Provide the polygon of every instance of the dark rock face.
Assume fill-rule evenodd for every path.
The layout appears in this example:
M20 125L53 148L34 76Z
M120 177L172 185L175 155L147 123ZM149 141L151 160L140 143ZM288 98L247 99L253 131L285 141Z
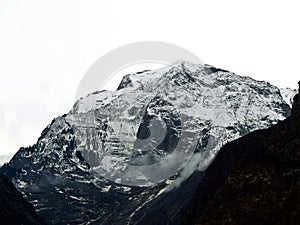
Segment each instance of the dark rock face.
M25 200L22 195L14 186L9 179L5 176L0 174L0 224L7 225L17 225L21 224L26 225L40 225L45 224L37 215L32 205Z
M300 114L300 93L296 95L293 100L294 104L293 103L292 114L295 116L299 116ZM300 91L300 81L298 82L299 86L299 93Z
M284 121L268 129L254 132L224 146L208 169L202 181L199 185L182 218L181 224L257 224L300 224L300 110L300 95L298 94L294 99L292 115Z

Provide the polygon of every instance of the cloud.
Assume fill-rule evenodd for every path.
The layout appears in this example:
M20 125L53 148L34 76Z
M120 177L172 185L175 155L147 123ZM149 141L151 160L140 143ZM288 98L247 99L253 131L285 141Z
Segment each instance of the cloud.
M174 182L167 186L166 190L168 192L176 188L193 174L198 168L199 164L203 158L203 154L201 152L199 153L195 153L186 165L182 171L181 171L179 176L174 181Z

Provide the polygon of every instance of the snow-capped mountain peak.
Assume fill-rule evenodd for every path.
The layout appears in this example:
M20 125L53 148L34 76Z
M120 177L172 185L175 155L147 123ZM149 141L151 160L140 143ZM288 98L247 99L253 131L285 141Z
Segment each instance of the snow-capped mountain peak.
M170 201L175 204L170 206L164 197L167 193L186 187L187 182L199 182L201 171L205 170L223 145L252 131L269 127L288 116L290 112L290 108L283 99L278 88L264 81L257 81L249 77L245 77L208 65L197 65L182 61L157 70L140 72L124 76L117 91L99 91L77 101L69 113L55 119L43 132L37 143L29 148L22 148L2 171L11 176L18 187L36 207L40 214L45 216L52 223L64 221L68 219L67 223L93 221L97 224L148 224L142 218L143 210L155 209L155 202L160 201L167 207L182 207L185 199ZM71 206L72 210L67 216L57 213ZM185 180L191 176L198 176L197 180ZM86 211L81 219L82 208Z

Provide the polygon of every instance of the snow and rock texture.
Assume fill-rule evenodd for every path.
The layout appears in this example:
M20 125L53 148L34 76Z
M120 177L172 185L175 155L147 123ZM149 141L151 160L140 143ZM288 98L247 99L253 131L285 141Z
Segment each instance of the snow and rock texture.
M9 176L35 207L39 214L50 224L68 223L75 224L85 223L96 224L178 224L181 210L201 180L203 172L223 145L252 131L267 128L286 118L290 113L290 108L283 99L279 89L266 82L258 81L207 65L196 65L185 62L180 62L158 70L148 71L125 76L116 92L102 91L96 92L76 102L72 110L67 114L55 119L44 131L36 144L28 148L21 148L9 163L0 170ZM142 169L155 164L162 166L170 178L165 180L161 169L151 173ZM176 151L180 160L163 161ZM178 167L180 171L173 169Z
M286 103L291 107L292 107L293 101L294 96L297 94L297 90L296 89L286 88L281 88L280 91L283 98Z

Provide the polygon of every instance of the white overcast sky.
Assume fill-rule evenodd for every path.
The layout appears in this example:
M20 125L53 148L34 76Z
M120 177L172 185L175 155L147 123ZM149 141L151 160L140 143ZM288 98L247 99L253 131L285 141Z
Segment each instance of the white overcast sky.
M246 1L186 0L182 1L170 0L97 0L58 0L54 1L46 0L0 0L0 137L0 155L14 153L22 146L34 144L42 130L55 117L69 111L73 104L77 88L85 72L98 58L113 49L129 43L141 41L161 41L173 43L192 51L206 63L261 80L266 80L278 86L296 88L300 73L299 65L300 43L300 12L299 1L266 1L256 0Z

